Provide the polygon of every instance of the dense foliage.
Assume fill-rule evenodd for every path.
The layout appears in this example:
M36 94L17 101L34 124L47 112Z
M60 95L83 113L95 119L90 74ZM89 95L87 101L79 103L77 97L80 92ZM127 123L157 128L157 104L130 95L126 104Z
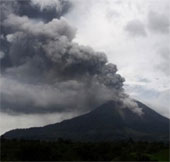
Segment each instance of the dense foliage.
M88 142L85 143L81 142L73 142L69 140L57 139L59 140L55 142L49 141L42 141L20 140L13 140L1 139L1 161L160 161L169 161L169 145L164 143L158 142L153 143L145 142L135 142L130 139L127 141L105 142L96 143Z

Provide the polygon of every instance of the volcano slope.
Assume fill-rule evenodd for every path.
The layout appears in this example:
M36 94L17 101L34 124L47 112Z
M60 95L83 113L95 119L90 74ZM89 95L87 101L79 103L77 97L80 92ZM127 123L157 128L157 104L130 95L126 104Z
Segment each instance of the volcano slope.
M162 116L147 106L140 102L136 101L139 107L142 108L143 114L139 115L133 112L127 108L120 108L119 104L113 101L109 101L90 112L84 115L79 116L72 119L62 121L62 122L41 127L32 128L26 129L20 129L12 130L4 134L3 137L10 139L19 139L42 140L57 140L58 138L69 139L76 141L104 141L125 140L131 138L138 141L169 141L169 119Z

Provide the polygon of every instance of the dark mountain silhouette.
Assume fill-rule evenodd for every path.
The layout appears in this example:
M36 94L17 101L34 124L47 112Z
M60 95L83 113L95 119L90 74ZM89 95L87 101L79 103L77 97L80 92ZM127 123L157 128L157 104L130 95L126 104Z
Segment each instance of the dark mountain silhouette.
M147 106L140 102L136 101L139 106L143 109L143 115L139 115L133 112L127 108L120 108L119 104L113 101L109 101L89 113L80 116L75 118L63 121L59 123L49 125L42 127L33 128L25 129L19 129L10 131L4 134L5 139L6 138L37 139L40 140L56 140L59 138L76 140L85 141L103 141L122 140L131 138L135 140L141 140L164 141L168 141L169 135L169 122L170 120L164 117L157 113Z

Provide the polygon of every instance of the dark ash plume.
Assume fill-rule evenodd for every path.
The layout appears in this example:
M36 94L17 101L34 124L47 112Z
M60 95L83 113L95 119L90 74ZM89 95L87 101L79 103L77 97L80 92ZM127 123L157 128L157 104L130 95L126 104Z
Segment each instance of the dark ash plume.
M59 18L68 12L71 7L71 3L67 0L2 0L0 1L1 7L0 6L1 12L1 18L3 18L7 16L8 14L13 13L14 13L20 16L27 16L30 18L37 19L41 19L44 21L48 22L52 20L54 18ZM48 2L49 4L46 3Z
M94 51L91 47L81 46L73 41L76 32L75 28L70 25L65 18L54 18L50 21L43 20L44 16L42 15L41 21L31 17L32 16L20 14L21 10L19 8L17 12L10 7L9 12L5 13L1 22L2 28L6 30L1 34L3 45L1 51L1 64L2 68L1 73L1 94L2 102L1 111L23 113L42 113L74 111L81 112L86 112L109 100L113 100L122 102L122 108L126 107L131 108L133 112L141 113L141 112L135 103L124 93L123 86L124 79L118 74L116 65L108 63L106 55L103 53Z

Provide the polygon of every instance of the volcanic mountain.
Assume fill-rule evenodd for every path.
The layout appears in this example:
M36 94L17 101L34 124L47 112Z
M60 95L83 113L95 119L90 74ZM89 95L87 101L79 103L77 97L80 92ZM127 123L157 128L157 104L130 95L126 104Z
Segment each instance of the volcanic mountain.
M147 106L137 101L136 102L141 109L142 107L143 114L139 115L133 112L127 108L120 108L118 104L114 101L110 101L105 103L94 110L84 115L79 116L72 119L62 121L62 122L41 127L32 128L26 129L19 129L13 130L8 132L3 135L6 138L28 139L48 140L57 140L58 138L69 139L79 141L104 141L123 140L131 138L135 140L162 141L168 141L169 137L169 124L170 120L164 117L157 113Z

